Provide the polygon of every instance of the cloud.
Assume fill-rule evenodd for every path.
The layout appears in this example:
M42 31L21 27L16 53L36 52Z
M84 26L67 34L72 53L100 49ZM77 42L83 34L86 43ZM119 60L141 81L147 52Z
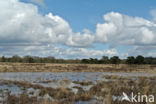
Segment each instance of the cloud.
M156 22L156 9L152 9L150 12L151 16L153 16L153 21Z
M155 54L156 46L133 46L133 48L127 52L129 53L127 54L135 56L140 55L149 56L156 57L156 52Z
M98 23L96 27L96 29L95 38L96 42L100 42L106 44L106 43L110 45L110 47L115 47L113 48L120 46L131 46L132 48L128 50L128 55L137 55L141 54L142 55L146 55L151 51L156 50L154 47L156 46L156 24L154 21L150 21L140 17L133 17L126 15L121 14L116 12L111 12L109 13L104 15L104 23ZM141 48L144 47L144 49Z
M15 55L16 54L23 56L27 55L38 56L43 56L41 57L50 56L55 56L57 58L64 58L66 59L73 58L77 59L76 58L82 59L83 58L91 58L89 57L96 58L101 58L101 56L111 56L118 55L118 53L116 49L97 50L93 49L81 48L74 48L68 47L68 48L56 46L57 45L42 45L34 46L36 45L32 45L30 46L0 46L0 51L1 51L0 55L11 56Z
M3 12L0 13L0 19L1 23L0 28L0 42L2 43L6 43L19 44L17 43L24 44L39 44L43 43L50 44L57 43L66 45L71 46L85 47L92 44L91 43L90 41L93 41L93 36L92 36L87 33L79 34L81 33L73 33L72 30L67 21L66 21L62 18L59 16L55 16L51 13L48 14L44 16L38 13L38 7L32 4L27 4L20 2L17 0L2 0L0 4L0 8ZM81 42L84 41L84 43Z
M21 2L18 0L0 0L0 7L1 10L0 15L0 52L8 55L12 53L18 53L22 55L31 54L36 53L34 54L43 55L53 55L61 57L65 56L70 57L98 57L104 55L117 55L117 54L122 56L134 54L135 52L139 54L144 54L149 53L153 50L155 50L156 42L156 24L152 19L151 21L140 17L134 17L122 14L115 12L111 12L104 15L104 22L96 25L96 33L91 33L90 30L85 29L81 32L76 32L78 33L73 32L68 22L61 17L57 15L53 15L51 12L45 15L41 15L38 11L38 7L33 4L29 4ZM93 48L96 47L95 43L101 43L104 45L108 45L113 49L108 49L101 51ZM132 48L128 50L125 54L117 52L117 46L131 46ZM32 0L42 5L43 0ZM146 51L140 47L146 47L144 48L152 47ZM59 44L62 46L55 47ZM69 47L64 49L64 46ZM154 16L154 12L153 13Z
M76 51L80 51L79 55L83 54L83 52L79 50L75 49L72 52L72 48L66 49L62 47L53 47L57 44L60 44L73 47L86 47L91 46L94 40L93 36L91 35L90 34L89 30L84 30L83 33L77 32L79 33L74 33L68 23L68 22L59 16L55 15L55 16L51 13L47 14L44 16L38 13L38 7L32 4L28 4L18 1L20 0L2 0L0 4L0 8L3 12L0 12L0 23L1 21L0 28L0 49L1 55L11 55L15 54L24 55L30 54L31 55L39 55L44 56L53 55L57 57L64 56L70 56L70 52L72 53Z
M105 15L104 14L104 19L106 22L102 24L101 23L97 24L96 33L96 37L95 35L96 41L104 43L108 43L109 42L112 46L121 45L156 45L156 25L154 22L138 17L133 17L125 15L123 15L119 13L112 12Z
M41 6L45 6L44 1L45 0L29 0L32 2L39 4Z
M89 57L96 58L101 58L101 56L111 56L118 55L118 53L116 49L108 49L101 51L102 50L89 49L81 48L77 48L75 49L67 49L65 52L66 56L73 58L73 57L76 58L77 58L78 55L80 59L81 58L91 58Z

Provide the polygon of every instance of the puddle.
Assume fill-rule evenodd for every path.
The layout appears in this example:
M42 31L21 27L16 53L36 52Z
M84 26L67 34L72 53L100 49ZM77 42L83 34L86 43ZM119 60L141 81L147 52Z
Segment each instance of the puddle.
M78 83L74 83L74 81L82 82L85 81L93 82L94 85L98 80L105 81L111 81L113 80L103 78L106 75L113 76L113 75L126 77L130 77L130 79L134 79L138 77L151 77L156 76L155 74L137 73L126 73L120 72L116 73L106 72L63 72L59 73L45 72L37 72L33 73L29 72L20 72L16 73L0 73L0 101L1 101L7 97L2 97L1 93L2 94L6 95L9 91L11 95L19 95L23 93L23 91L27 91L26 92L28 96L29 94L29 97L40 97L39 94L40 90L38 89L29 88L25 90L21 87L15 86L17 85L12 84L6 85L8 84L2 84L3 80L19 81L26 81L32 84L35 84L40 85L44 87L48 87L57 88L59 87L70 88L76 95L79 90L75 87L80 87L85 91L89 91L92 86L93 86L92 84L86 85L82 85ZM92 100L88 101L79 101L75 103L77 104L84 104L93 103L97 101L95 100ZM53 101L55 100L48 95L45 95L44 98L48 98ZM120 99L120 97L114 96L113 99ZM100 104L102 103L98 103L96 104ZM99 96L98 99L100 99Z
M0 79L8 80L19 81L27 81L32 83L35 82L39 81L56 80L58 81L66 79L73 81L95 81L105 79L101 77L104 75L114 75L123 76L140 77L140 76L149 77L156 76L155 74L138 73L129 73L117 72L119 73L112 72L114 73L108 72L62 72L58 73L46 72L37 72L33 73L29 72L20 72L16 73L0 73Z
M22 92L21 88L19 88L19 87L15 85L10 85L12 86L8 85L10 86L6 85L0 85L0 91L5 92L3 91L8 92L10 92L10 95L18 95L22 93L23 91Z

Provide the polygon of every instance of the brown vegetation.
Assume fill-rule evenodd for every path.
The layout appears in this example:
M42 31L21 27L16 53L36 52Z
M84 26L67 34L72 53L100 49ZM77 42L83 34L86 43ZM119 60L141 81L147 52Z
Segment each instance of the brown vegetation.
M114 95L115 96L117 97L122 96L122 92L126 92L129 96L131 92L134 92L136 95L139 91L139 93L144 94L151 94L156 95L156 81L155 83L156 77L139 77L135 80L127 80L126 77L121 79L117 76L112 78L116 80L117 81L110 81L106 82L100 81L100 80L95 83L97 84L91 84L93 85L88 91L84 91L83 88L77 86L73 87L79 90L78 91L77 93L73 93L71 89L69 88L60 87L56 88L47 87L43 87L39 85L34 85L27 82L8 81L4 81L0 84L14 84L20 87L29 88L40 89L40 92L38 96L34 97L27 97L29 96L24 93L19 96L8 95L8 97L5 102L7 102L7 104L75 104L75 102L80 101L89 101L94 99L94 100L96 103L101 102L105 102L105 104L129 104L129 102L124 101L122 102L118 99L113 99ZM39 96L42 97L46 95L47 94L55 100L53 101L47 98L42 98L38 99L37 97ZM92 83L87 81L83 82L78 82L78 81L74 83L76 83L83 84L87 85ZM109 79L111 79L111 77L106 77ZM136 104L138 103L133 103Z
M121 64L117 65L111 64L46 64L32 63L34 64L26 63L0 63L0 72L137 72L154 73L152 72L156 73L156 65L131 65Z

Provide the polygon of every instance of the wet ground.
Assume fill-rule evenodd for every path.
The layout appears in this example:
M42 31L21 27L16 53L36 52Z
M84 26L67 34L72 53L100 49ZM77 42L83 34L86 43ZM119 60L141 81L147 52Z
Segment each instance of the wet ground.
M105 82L110 82L114 81L114 84L118 78L119 81L121 78L130 79L131 81L135 81L140 77L146 77L146 79L149 78L154 77L156 76L155 74L137 73L126 73L120 72L116 73L106 72L63 72L59 73L45 72L33 72L35 73L27 72L19 72L17 73L0 73L0 104L4 104L3 101L7 99L9 93L9 95L11 95L18 96L24 93L28 95L30 97L37 97L38 99L42 97L43 98L47 98L51 100L51 101L55 101L55 99L48 94L43 95L45 96L40 96L41 89L32 87L32 85L37 85L41 86L45 88L55 88L53 89L62 88L67 88L71 90L74 94L78 94L80 90L81 91L84 91L89 92L92 88L94 86L100 81L104 83ZM101 97L101 95L99 96L95 96L93 97L95 98L84 101L81 101L81 99L75 102L77 104L88 104L94 102ZM25 82L31 84L33 84L29 87L26 87L25 89L25 84L20 84L20 87L19 84L21 82ZM113 99L114 99L118 96L114 96ZM153 83L155 83L155 79L154 78ZM110 76L112 76L116 76L114 78ZM104 102L103 101L99 103L99 104ZM108 76L109 76L111 77L109 79ZM104 99L103 96L101 99ZM10 83L5 83L8 82Z

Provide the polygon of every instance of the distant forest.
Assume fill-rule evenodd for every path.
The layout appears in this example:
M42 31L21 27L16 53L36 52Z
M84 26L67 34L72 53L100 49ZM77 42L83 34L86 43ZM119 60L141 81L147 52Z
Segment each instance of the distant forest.
M41 57L31 56L27 56L21 57L17 55L15 55L11 57L6 57L4 56L0 57L0 62L12 62L29 63L71 63L76 64L77 62L77 64L81 63L86 64L156 64L156 57L144 57L140 55L136 56L138 57L130 56L125 59L121 59L117 56L110 57L110 58L107 56L102 56L101 59L94 58L82 59L57 59L54 57Z

